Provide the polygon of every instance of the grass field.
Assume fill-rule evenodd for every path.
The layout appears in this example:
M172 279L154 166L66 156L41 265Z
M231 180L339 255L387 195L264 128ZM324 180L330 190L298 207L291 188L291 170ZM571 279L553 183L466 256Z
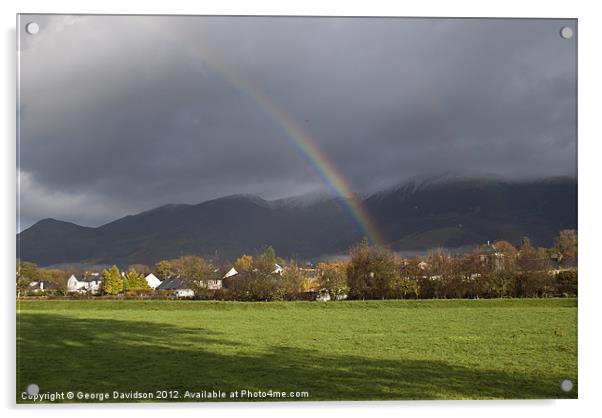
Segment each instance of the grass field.
M17 329L17 401L22 402L20 394L29 383L38 383L41 392L67 391L100 392L138 392L174 391L182 401L184 392L221 391L307 391L310 400L541 398L575 398L577 394L577 299L572 299L513 300L464 300L309 302L257 303L184 301L18 301ZM576 385L570 393L563 392L558 385L562 379L571 379Z

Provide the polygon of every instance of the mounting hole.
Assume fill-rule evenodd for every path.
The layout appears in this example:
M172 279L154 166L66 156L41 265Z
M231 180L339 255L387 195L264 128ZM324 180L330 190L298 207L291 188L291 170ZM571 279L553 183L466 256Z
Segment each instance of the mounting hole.
M571 380L566 379L562 381L561 381L560 385L561 389L565 392L570 392L573 388L573 384Z
M26 391L28 395L33 396L37 395L39 392L39 386L36 384L32 384L34 383L27 385Z
M31 35L37 35L40 29L39 25L35 22L31 22L27 24L25 28L27 33Z
M560 36L564 39L571 39L573 36L573 31L571 27L565 26L566 27L562 27L560 31Z

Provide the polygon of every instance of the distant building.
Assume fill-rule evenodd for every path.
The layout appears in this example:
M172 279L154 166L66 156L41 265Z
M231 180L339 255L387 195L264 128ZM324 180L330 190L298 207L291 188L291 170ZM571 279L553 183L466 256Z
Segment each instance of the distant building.
M502 259L504 258L504 254L498 251L494 244L493 244L488 241L486 242L488 243L479 247L479 257L481 261L486 265L490 266L496 270L500 269L502 266Z
M568 269L573 269L577 267L577 258L573 256L574 257L565 257L560 254L556 252L550 255L550 265L553 271L554 270L560 271Z
M215 279L205 280L201 282L201 285L205 284L205 287L211 290L217 290L222 288L222 279L217 278Z
M152 272L145 277L145 279L148 285L151 289L155 289L162 283L160 279L158 279Z
M157 290L169 291L169 294L175 297L180 298L190 298L194 297L195 293L193 289L192 290L191 280L183 278L177 277L169 278L163 281L156 289Z
M75 275L71 275L67 282L67 291L77 293L91 293L95 294L100 292L100 286L102 282L102 276L98 273L92 273L88 275L84 275L80 280Z
M241 274L233 267L221 278L224 279L229 278ZM270 273L273 274L282 275L283 271L284 273L284 268L278 264L274 264L274 270ZM253 271L257 271L256 267Z
M35 292L35 293L42 292L42 293L48 290L53 290L57 289L57 285L54 283L46 281L34 281L29 284L30 288L30 291Z

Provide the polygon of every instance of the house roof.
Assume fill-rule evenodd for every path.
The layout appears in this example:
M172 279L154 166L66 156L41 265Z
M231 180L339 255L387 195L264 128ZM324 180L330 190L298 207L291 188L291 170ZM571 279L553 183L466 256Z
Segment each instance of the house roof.
M42 282L43 284L43 288L46 289L55 289L58 287L55 283L47 281L37 281L39 282L35 282L35 284L32 283L31 285L32 289L40 289L41 287Z
M157 288L157 290L166 290L189 289L191 286L191 280L185 278L176 277L170 278L164 280Z
M83 279L78 279L78 281L83 282L89 282L98 281L102 281L102 276L99 274L90 274L92 275L87 275L82 278Z
M223 278L227 278L235 275L239 273L238 272L233 266L224 276L223 274Z

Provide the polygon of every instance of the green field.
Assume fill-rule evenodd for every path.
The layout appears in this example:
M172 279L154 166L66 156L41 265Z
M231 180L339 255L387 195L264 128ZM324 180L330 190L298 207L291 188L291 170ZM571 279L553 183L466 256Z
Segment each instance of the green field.
M310 395L305 400L552 398L577 398L577 299L463 300L308 302L261 303L184 301L17 301L17 401L22 402L20 394L29 383L38 383L41 392L132 392L172 391L181 401L185 392L221 391L305 391ZM576 385L570 393L563 392L558 385L562 379L571 379Z

